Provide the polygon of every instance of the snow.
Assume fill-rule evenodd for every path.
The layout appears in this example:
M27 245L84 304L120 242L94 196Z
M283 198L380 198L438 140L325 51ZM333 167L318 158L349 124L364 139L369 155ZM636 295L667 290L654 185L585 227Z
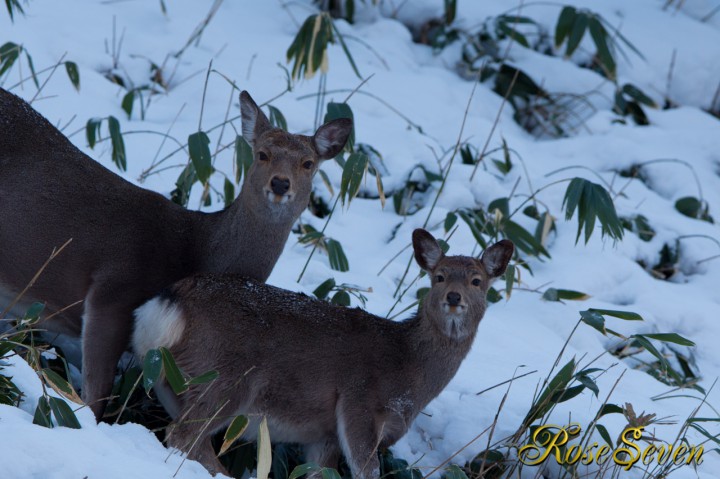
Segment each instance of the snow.
M561 207L567 182L547 188L537 196L558 221L547 246L552 259L529 259L534 275L522 272L523 287L488 309L472 351L449 386L426 409L392 451L429 472L491 425L505 395L492 441L513 434L531 405L532 393L545 378L583 310L593 308L636 311L646 319L643 323L607 318L608 327L623 333L676 332L698 344L692 350L701 386L708 390L720 372L720 356L717 352L720 270L718 225L688 218L675 211L674 202L683 196L702 196L716 219L720 219L720 121L702 110L711 105L720 77L720 13L702 23L700 19L717 5L709 0L688 0L663 10L664 0L571 0L571 4L600 13L642 52L644 60L631 52L618 60L619 83L633 83L661 104L666 96L679 108L667 110L646 109L651 125L617 124L612 109L613 86L598 75L575 64L595 50L587 37L571 62L511 45L510 60L551 93L591 94L594 113L570 138L537 140L513 122L511 106L505 105L488 149L500 147L503 137L514 151L512 172L503 177L488 161L469 182L473 167L456 158L443 193L427 224L435 236L443 236L442 223L448 211L461 207L486 208L490 201L515 193L524 196L553 181L578 176L624 191L614 200L620 216L643 214L658 234L647 243L628 231L621 243L601 238L599 224L587 245L575 242L577 218L566 222ZM209 74L202 120L199 114L209 65L262 103L286 89L285 53L303 19L315 10L310 2L224 2L201 36L176 57L211 5L187 0L168 2L165 16L157 2L31 1L12 24L4 10L0 12L0 43L11 40L27 49L38 72L63 58L78 63L81 87L76 92L60 67L49 79L32 105L64 131L79 148L115 172L108 141L89 149L83 127L89 118L113 115L121 121L129 168L124 178L168 195L188 157L181 152L161 164L170 168L137 181L145 169L177 148L176 143L150 131L167 133L182 142L201 125L205 131L239 114L237 94L220 74ZM473 84L454 73L459 49L453 45L437 56L429 47L414 44L405 23L418 25L443 11L440 0L421 0L360 6L355 24L337 21L363 77L374 75L350 100L356 123L356 140L378 149L389 172L382 180L388 192L402 186L416 164L437 173L438 157L444 166L458 137ZM5 477L170 477L182 461L140 425L96 425L88 409L78 410L82 430L32 426L32 416L41 391L37 374L15 356L1 372L10 376L27 396L19 408L0 406L0 459ZM325 232L342 243L351 268L345 274L330 269L326 255L315 253L300 283L296 282L310 252L292 235L268 283L309 294L326 278L370 289L366 309L384 317L395 303L393 293L409 259L409 250L390 260L410 243L411 230L424 225L438 182L423 196L424 208L410 217L397 216L390 199L383 210L379 200L358 198L336 211ZM605 351L618 343L581 324L569 341L560 365L575 357L584 366L597 357L592 366L609 370L598 377L599 399L588 391L556 408L549 422L588 424L619 377L610 401L675 421L653 427L658 436L672 441L685 418L700 404L698 392L684 391L662 400L652 399L672 389ZM482 150L503 101L488 84L479 84L469 105L462 138ZM111 69L137 87L148 82L150 61L163 66L170 92L153 96L142 121L137 102L130 120L119 107L125 90L103 77ZM285 114L290 131L312 134L318 81L314 79L294 83L292 91L271 102ZM330 47L326 100L342 101L360 84L339 45ZM680 271L670 282L654 279L636 261L655 264L661 247L682 237ZM458 26L474 26L514 6L506 1L459 1ZM37 93L31 82L13 86L29 73L24 58L0 80L0 85L29 100ZM702 465L677 469L672 478L714 478L720 462L709 443ZM552 32L560 5L535 2L520 9ZM449 240L452 254L479 254L469 229L459 220L459 228ZM584 302L553 303L540 299L546 287L579 290L592 297ZM230 127L210 131L211 148L233 141L240 119ZM487 446L486 434L452 460L461 465ZM200 465L186 460L176 477L209 477ZM214 168L233 177L231 148L219 155ZM620 415L609 415L600 420L615 437L626 423ZM331 160L322 165L338 192L342 171ZM426 278L413 285L393 312L409 307ZM619 177L614 172L642 164L643 181ZM325 223L306 211L300 220L320 229ZM537 372L482 393L477 393L530 370ZM360 191L375 195L375 178L369 177ZM318 176L315 190L329 202L329 194ZM719 392L711 390L706 402L717 409ZM198 209L200 192L196 184L189 206ZM717 416L709 406L702 406L697 416ZM705 439L691 431L687 436L692 445ZM216 172L211 182L222 190L222 175ZM510 202L511 211L525 199L517 195ZM667 78L674 51L675 61L670 83ZM638 471L623 473L623 477L643 477ZM420 271L413 262L408 281ZM422 128L422 134L395 111ZM215 198L209 211L223 204Z

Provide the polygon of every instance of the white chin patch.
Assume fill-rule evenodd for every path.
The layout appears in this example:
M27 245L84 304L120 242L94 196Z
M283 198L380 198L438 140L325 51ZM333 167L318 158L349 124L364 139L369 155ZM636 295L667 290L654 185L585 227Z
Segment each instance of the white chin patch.
M465 316L466 308L462 306L457 306L453 307L447 304L442 304L442 310L445 316L445 323L444 324L445 334L449 337L457 339L462 339L468 335L467 328L465 322Z
M450 316L456 316L463 317L465 312L466 307L461 305L452 306L447 303L442 303L442 312Z
M273 204L279 205L283 205L287 203L292 199L292 195L288 194L282 195L277 195L271 191L267 191L266 193L268 201L269 201Z

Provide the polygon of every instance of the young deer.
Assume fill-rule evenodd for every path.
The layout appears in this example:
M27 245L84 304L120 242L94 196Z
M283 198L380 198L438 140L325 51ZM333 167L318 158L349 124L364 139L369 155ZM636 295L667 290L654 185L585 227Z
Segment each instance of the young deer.
M210 435L228 424L232 417L242 414L252 419L244 438L253 440L261 416L266 416L273 441L303 443L307 461L335 468L341 452L345 457L354 477L376 479L380 476L376 448L390 446L405 434L414 418L450 382L469 350L486 309L486 295L490 283L504 272L515 248L505 239L486 249L480 260L464 256L445 256L433 236L421 228L413 232L413 246L418 264L431 276L432 286L416 316L398 323L360 310L341 307L232 275L199 275L182 280L137 310L133 346L137 355L144 356L150 348L168 347L181 369L193 376L215 369L220 376L209 385L193 386L179 397L167 393L167 384L160 398L174 417L167 442L202 463L212 473L225 472L211 448Z
M46 302L49 313L82 299L83 304L67 309L43 326L51 331L83 336L83 397L98 418L102 416L120 355L129 346L134 309L163 289L181 278L200 272L236 273L265 282L281 253L295 220L308 205L312 179L321 160L332 158L343 148L353 124L349 119L337 119L320 127L314 136L294 135L273 127L247 92L241 92L242 134L254 149L254 159L237 200L223 211L209 214L187 210L158 194L129 183L79 151L58 130L20 98L0 88L0 297L11 298L26 286L53 250L72 238L71 242L49 265L24 297Z

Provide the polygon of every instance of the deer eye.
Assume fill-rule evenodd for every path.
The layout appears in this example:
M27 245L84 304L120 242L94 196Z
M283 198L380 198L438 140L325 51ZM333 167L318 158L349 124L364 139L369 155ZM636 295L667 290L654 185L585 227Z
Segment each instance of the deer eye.
M257 156L260 161L268 161L269 159L268 155L266 153L262 152L258 152L258 154Z
M435 280L436 278L436 282L440 283L445 281L445 279L443 275L436 275Z
M480 286L481 282L482 281L478 278L474 278L471 282L472 285L475 286Z
M308 160L309 161L305 161L302 165L305 169L309 170L313 168L314 164L312 161Z

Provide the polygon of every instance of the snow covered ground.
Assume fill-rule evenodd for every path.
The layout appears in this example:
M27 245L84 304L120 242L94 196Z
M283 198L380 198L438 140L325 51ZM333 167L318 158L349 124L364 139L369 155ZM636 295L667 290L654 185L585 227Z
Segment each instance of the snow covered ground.
M393 449L395 455L427 469L441 464L492 423L508 386L476 394L516 375L537 371L513 382L499 416L492 441L513 434L530 407L536 386L545 378L584 309L593 308L633 311L643 315L644 323L608 319L608 327L623 333L677 333L697 343L689 352L702 387L708 390L720 372L720 355L715 348L720 337L720 257L718 225L682 216L673 205L685 195L704 198L713 217L720 219L720 121L702 110L711 107L720 79L720 13L703 22L702 17L718 6L715 0L688 0L663 11L663 0L573 0L567 3L598 12L639 49L644 59L632 53L618 59L619 84L633 83L662 105L667 97L678 107L666 110L646 109L651 125L620 124L612 110L614 87L595 72L578 67L594 50L588 35L571 61L511 45L509 59L551 93L590 93L594 110L586 123L568 138L538 140L515 123L509 104L502 110L496 130L492 129L503 99L486 83L478 85L468 109L462 139L480 150L492 131L489 150L500 146L503 138L515 152L513 169L504 176L487 160L470 182L473 167L456 160L429 223L435 236L444 236L442 224L447 213L461 207L486 209L491 200L512 195L511 211L535 190L554 181L577 176L612 185L619 216L644 215L657 234L647 243L628 230L620 243L601 238L599 224L589 242L575 244L576 218L566 222L561 206L567 182L540 191L538 199L558 221L546 244L552 259L527 258L535 274L522 273L522 283L509 299L490 306L472 351L452 382L415 422L408 434ZM310 2L225 1L202 34L175 59L212 4L188 0L166 1L167 15L156 1L119 2L30 0L12 24L4 9L0 14L0 44L11 40L29 51L37 72L65 58L79 66L80 89L76 92L61 67L51 76L40 74L41 94L30 81L15 85L29 74L24 58L0 79L0 85L27 99L82 150L115 172L107 140L90 150L84 129L88 118L112 115L120 120L126 146L128 170L123 177L168 195L188 157L182 151L160 164L168 168L137 182L144 170L179 146L158 132L177 138L181 143L201 125L205 131L238 114L237 96L225 76L262 103L286 89L285 53L303 20L315 10ZM349 101L355 117L356 138L381 152L387 172L382 181L388 193L402 187L416 164L438 174L437 158L455 146L474 83L457 75L458 43L436 55L429 46L414 44L406 24L419 24L442 13L441 0L383 2L380 8L360 4L356 23L337 22L361 74L370 80ZM0 405L0 461L4 477L169 477L179 468L181 457L170 454L149 431L138 425L95 425L88 410L78 412L83 429L49 429L31 424L40 389L39 380L26 363L13 358L1 373L12 376L27 396L20 409ZM327 278L369 289L366 309L384 317L394 304L393 294L411 253L394 256L409 244L412 229L423 226L439 183L420 196L422 209L410 217L396 215L390 199L383 210L378 199L359 197L333 215L325 233L342 244L349 261L349 272L331 271L326 255L315 253L300 283L296 282L310 251L292 235L269 283L309 294ZM657 436L672 442L684 420L700 405L698 391L669 392L673 389L606 352L618 343L582 323L570 340L560 365L574 358L608 371L598 376L599 399L588 390L557 408L548 422L588 424L619 377L610 402L654 414L673 423L652 425ZM293 83L293 90L272 102L287 118L289 131L312 134L318 78ZM169 92L152 96L142 121L137 103L129 120L120 105L125 91L104 76L110 70L139 86L149 83L151 62L162 66ZM339 44L330 47L326 100L343 101L359 83ZM468 29L511 8L515 2L459 0L457 25ZM680 238L679 272L668 281L657 280L637 263L656 264L663 244L673 245ZM673 478L716 477L720 458L709 442L702 465L677 469ZM552 33L561 5L530 2L520 10ZM449 243L453 254L479 253L469 228L461 220ZM591 296L586 301L549 302L540 298L548 287L581 291ZM234 141L235 132L229 127L210 131L211 150ZM712 390L697 416L718 418L719 391ZM643 181L618 177L616 172L656 159L681 160L650 163L642 168ZM486 434L452 460L461 465L487 446ZM233 177L233 156L231 147L218 155L214 168ZM601 419L613 438L621 432L626 420L618 413ZM201 465L184 462L177 477L208 477ZM338 192L342 170L332 161L322 166ZM325 222L306 211L300 220L321 230ZM410 305L424 278L403 299L394 312ZM361 192L375 194L375 178L369 177ZM195 186L189 204L199 208L200 186ZM210 74L201 118L203 92L210 61L214 73ZM318 176L316 190L329 201L328 191ZM697 445L706 438L690 431L688 441ZM210 182L222 191L222 174L216 173ZM531 230L536 222L525 217L516 220ZM638 468L621 477L644 477ZM408 278L413 279L419 270L413 263ZM223 205L214 197L210 211ZM548 478L558 473L550 464Z

